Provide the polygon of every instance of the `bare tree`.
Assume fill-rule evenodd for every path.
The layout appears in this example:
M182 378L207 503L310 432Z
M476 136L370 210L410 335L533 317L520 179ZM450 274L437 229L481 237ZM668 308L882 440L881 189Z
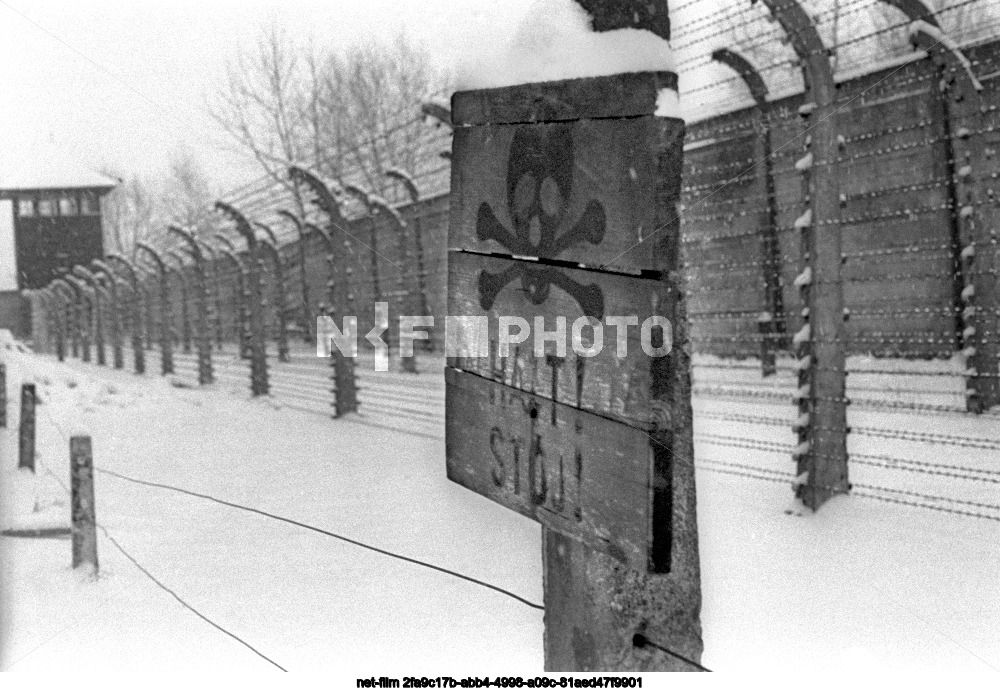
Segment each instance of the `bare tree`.
M172 245L175 241L166 233L167 224L174 223L195 229L202 235L210 235L215 232L218 221L212 211L213 202L218 196L218 189L189 150L179 148L172 156L166 171L159 176L145 177L135 174L124 174L106 166L103 173L122 181L119 185L102 199L102 218L104 229L105 245L109 250L132 256L136 243L144 242L156 245Z
M251 154L268 176L285 185L287 176L285 172L289 163L303 160L310 151L306 149L308 124L303 117L302 99L307 84L302 73L302 61L297 47L285 31L273 24L262 32L254 48L240 54L229 64L227 81L209 108L213 118L232 139L238 152Z
M419 118L419 104L430 95L443 90L444 78L433 70L427 52L411 44L402 33L390 46L365 45L354 48L343 55L331 55L327 62L321 99L327 122L331 124L322 141L328 154L323 167L335 178L345 178L352 169L369 189L382 193L387 183L383 172L391 166L401 166L411 171L419 171L429 161L435 161L436 152L425 150L423 133L420 129L405 126Z
M270 179L287 187L301 204L297 193L287 182L286 170L289 163L306 164L329 178L352 180L380 193L387 184L383 174L387 167L402 166L416 173L428 160L436 162L436 151L425 151L420 128L405 126L418 118L420 104L429 94L443 91L444 79L432 69L428 54L401 35L390 45L373 44L355 47L341 53L325 51L314 44L299 46L284 32L273 26L263 32L252 53L239 55L230 65L228 80L211 108L214 118L232 138L236 148L253 156Z
M162 183L161 196L164 215L172 222L194 230L200 235L210 236L216 231L217 217L213 212L213 203L218 197L218 190L190 150L186 149L178 149L171 158L168 172Z
M121 181L119 185L102 199L101 203L105 240L105 246L110 250L130 255L137 242L153 239L162 223L160 192L157 185L146 179L135 175L124 175L105 168L104 173Z

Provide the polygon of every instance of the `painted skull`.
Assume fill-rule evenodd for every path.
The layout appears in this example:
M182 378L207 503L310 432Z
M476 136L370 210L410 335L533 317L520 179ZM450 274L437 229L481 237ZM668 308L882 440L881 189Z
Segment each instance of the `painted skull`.
M579 220L573 227L559 234L566 224L573 188L574 166L574 148L572 124L543 126L533 125L519 127L513 136L507 170L506 191L508 210L513 228L513 233L499 221L488 203L482 203L478 211L476 229L479 240L495 240L515 255L554 260L563 250L582 240L597 245L603 240L606 224L604 209L597 201L589 202ZM548 298L552 283L557 284L577 300L585 314L600 317L603 312L603 296L597 286L579 284L551 265L541 264L512 267L498 275L484 272L480 275L480 293L482 308L489 309L500 290L519 273L522 289L534 305L541 304Z

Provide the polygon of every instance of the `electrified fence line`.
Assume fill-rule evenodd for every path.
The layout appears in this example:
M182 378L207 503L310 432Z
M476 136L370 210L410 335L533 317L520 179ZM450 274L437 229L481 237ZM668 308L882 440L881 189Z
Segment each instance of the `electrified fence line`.
M544 606L532 602L512 592L497 586L440 566L396 553L302 522L258 509L225 500L206 494L188 490L172 485L142 480L95 466L95 471L133 483L172 491L217 503L232 508L256 514L314 532L387 556L434 570L497 592L534 609L544 610Z
M258 656L283 672L288 672L288 670L240 637L209 618L182 598L173 590L162 582L132 556L100 523L96 526L114 546L138 569L156 585L175 599L180 604L202 620L248 649Z
M988 470L942 464L936 465L914 460L903 460L891 458L882 458L887 463L881 464L889 470L899 470L920 472L918 468L927 465L933 469L927 473L992 483L992 478L970 477L968 473L988 476L994 473ZM965 438L957 436L926 437L930 434L911 433L909 436L905 430L897 434L890 429L857 427L851 430L863 435L870 433L877 436L893 436L920 441L928 441L935 439L941 442L990 449L994 448L995 442L984 438ZM708 434L697 437L708 442L737 445L757 450L778 453L788 453L792 446L743 437ZM785 424L789 421L776 418L728 414L715 417L738 422L779 425ZM866 465L879 464L878 457L867 455L852 455L852 459ZM193 377L194 371L193 361L183 370ZM231 363L229 368L219 371L229 374L236 363ZM312 366L296 366L308 373ZM291 407L306 410L310 409L287 403ZM384 428L395 427L370 423L376 427ZM396 428L402 432L413 433L414 431ZM425 435L440 441L440 437ZM387 413L396 413L386 408ZM363 424L369 424L366 420ZM960 475L964 471L966 475Z

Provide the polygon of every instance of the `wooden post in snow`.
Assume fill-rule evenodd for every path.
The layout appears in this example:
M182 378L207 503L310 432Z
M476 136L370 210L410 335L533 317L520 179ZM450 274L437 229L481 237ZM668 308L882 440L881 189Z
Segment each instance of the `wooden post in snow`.
M98 562L96 532L96 513L93 477L93 464L91 438L82 434L70 438L71 485L72 568L76 568L86 564L96 573L98 569Z
M678 215L685 124L677 117L658 117L659 101L676 100L677 76L670 72L643 72L459 92L452 97L453 147L448 314L485 324L489 337L471 353L452 353L446 372L446 449L448 478L543 524L545 669L549 671L697 671L702 650L689 359ZM666 0L578 0L591 15L596 32L632 26L669 38ZM531 342L516 342L508 323L529 326ZM551 336L537 349L542 328ZM602 329L602 348L591 336Z
M35 468L36 416L36 385L32 383L23 383L21 390L21 396L19 434L19 457L18 468L26 468L34 472Z

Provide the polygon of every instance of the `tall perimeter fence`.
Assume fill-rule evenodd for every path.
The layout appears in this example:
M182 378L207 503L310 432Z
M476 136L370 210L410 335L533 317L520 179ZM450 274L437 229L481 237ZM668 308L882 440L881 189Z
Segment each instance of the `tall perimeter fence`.
M991 0L958 0L934 13L917 0L729 3L694 0L670 7L682 103L687 119L681 224L694 371L695 428L699 465L706 470L791 485L809 507L841 492L1000 522L997 418L1000 404L1000 325L997 180L1000 137L1000 8ZM214 235L175 227L162 244L78 267L32 295L35 343L56 355L169 374L181 365L203 385L248 369L254 395L309 396L337 416L380 401L358 393L353 362L333 353L330 369L293 367L315 340L315 315L356 315L362 335L376 323L375 302L389 303L389 315L434 315L428 354L443 351L450 171L450 114L445 104L415 104L413 117L379 135L420 144L420 170L390 169L376 182L355 171L335 181L314 175L315 166L294 166L230 193L216 205L232 230ZM413 373L418 361L404 358L393 367Z

